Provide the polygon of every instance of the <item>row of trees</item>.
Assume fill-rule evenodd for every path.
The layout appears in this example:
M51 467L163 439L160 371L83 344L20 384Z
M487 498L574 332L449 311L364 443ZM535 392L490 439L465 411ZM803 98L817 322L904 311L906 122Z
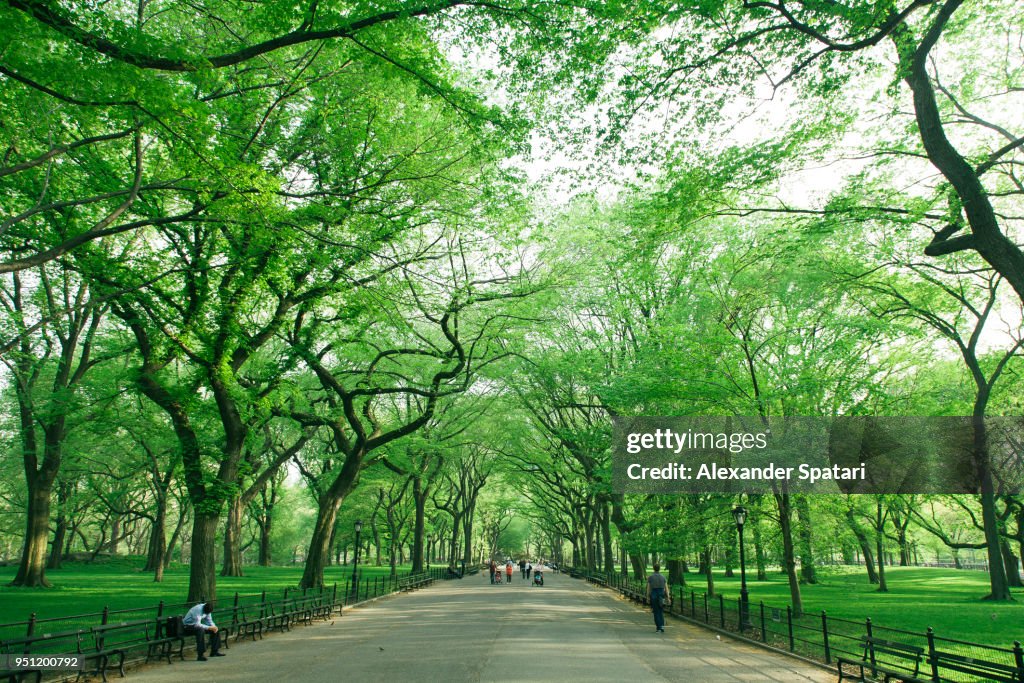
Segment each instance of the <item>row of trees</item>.
M1 56L4 194L0 356L4 362L5 500L24 522L16 585L46 586L45 565L80 544L94 552L122 536L121 523L146 521L148 566L160 575L173 545L189 538L190 598L215 596L217 539L226 575L241 573L247 518L270 540L280 488L290 470L316 505L305 544L303 586L320 586L359 483L381 510L393 559L411 524L413 566L422 567L429 530L445 534L449 561L497 551L514 509L534 518L536 543L556 554L569 541L580 564L629 566L642 576L648 556L716 558L726 498L625 498L610 489L609 418L618 415L972 415L978 499L940 505L976 522L982 537L962 540L912 505L839 501L819 506L783 490L752 503L758 532L776 536L797 610L801 571L814 573L813 531L823 515L845 523L867 561L871 543L907 524L987 551L993 599L1009 599L1021 522L1017 493L991 473L984 416L1020 412L1016 396L1024 258L1018 245L1019 165L1020 22L1011 1L803 2L604 3L586 10L568 3L300 6L110 6L11 0L0 15L18 37ZM554 125L571 153L605 154L644 179L609 201L580 196L550 211L514 169L531 135ZM778 131L766 93L786 100L788 123ZM992 46L991 26L1005 26L1001 50ZM822 186L816 163L839 169ZM584 182L608 180L597 168Z

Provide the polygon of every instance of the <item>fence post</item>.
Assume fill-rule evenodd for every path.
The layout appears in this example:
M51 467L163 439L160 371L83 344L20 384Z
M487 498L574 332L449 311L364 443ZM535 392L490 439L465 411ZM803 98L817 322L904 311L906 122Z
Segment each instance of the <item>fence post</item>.
M27 631L26 636L29 637L33 636L35 628L37 618L37 614L34 612L30 615L27 626Z
M101 624L105 626L108 622L109 616L109 607L105 605L102 612Z
M157 617L158 621L162 617L164 608L164 602L165 601L161 600L158 605L157 612Z
M344 598L345 596L345 604L347 605L348 598L351 596L351 579L346 579Z
M768 642L765 615L765 608L763 600L760 603L760 620L761 628L762 642L766 643Z
M874 648L870 643L872 636L872 623L870 617L868 617L865 622L866 626L866 634L868 641L864 644L869 653L872 673L873 678L877 676L877 668Z
M337 582L334 582L332 592L332 612L335 605L337 605Z
M932 680L936 682L940 681L937 659L935 655L935 650L934 633L932 627L927 627L927 638ZM1019 642L1014 641L1014 651L1018 670L1017 675L1024 681L1024 663L1021 658L1021 651Z
M695 591L691 589L691 601L690 599L691 607L691 612L690 616L695 619L696 617Z
M284 593L283 597L286 601L288 597L289 587L285 587L284 589Z
M719 594L719 601L720 623L720 627L724 629L725 627L725 619L724 596L721 594Z
M787 605L787 617L788 631L789 647L791 652L795 652L795 644L793 627L792 618L792 607L789 605Z
M822 609L821 616L822 628L825 660L826 664L831 664L831 658L826 611Z
M703 596L704 610L705 622L710 623L709 609L708 602L708 597L707 593L704 593Z
M1017 671L1017 677L1024 683L1024 651L1019 641L1013 641L1013 649Z

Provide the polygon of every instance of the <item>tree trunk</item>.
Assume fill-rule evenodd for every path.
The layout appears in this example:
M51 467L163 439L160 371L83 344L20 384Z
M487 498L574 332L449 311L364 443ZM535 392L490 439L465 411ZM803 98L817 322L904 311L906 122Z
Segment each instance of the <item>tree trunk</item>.
M767 581L766 564L766 555L762 539L761 526L759 519L755 519L752 525L756 567L756 581Z
M64 543L67 537L68 525L67 519L62 506L55 521L55 532L51 547L49 558L47 564L47 569L60 569L62 564Z
M706 573L707 595L712 598L716 595L715 590L714 575L712 569L712 550L711 546L706 546L702 552L701 562L707 569Z
M780 529L783 542L783 570L788 578L791 596L791 604L794 616L798 617L803 615L802 597L796 570L795 552L792 525L792 508L789 492L774 493L779 513Z
M161 582L163 577L165 562L165 555L168 551L166 539L166 497L158 498L150 533L147 554L147 561L143 571L154 571L154 582Z
M878 573L875 568L873 552L867 534L857 521L852 508L848 507L846 511L846 517L847 523L857 539L866 568L869 581L873 585L879 583Z
M602 513L600 519L600 524L603 544L604 570L606 574L610 574L614 572L614 556L612 548L612 540L610 526L610 515L606 504L602 504Z
M816 584L816 577L813 552L813 536L812 532L813 522L807 497L803 495L798 495L795 500L799 527L801 579L808 584Z
M1001 546L1004 568L1009 586L1018 588L1022 587L1021 575L1019 570L1018 559L1013 553L1009 543L1005 540L1001 540Z
M318 504L318 513L305 561L304 573L300 583L300 588L321 588L324 584L323 576L327 557L330 551L330 543L331 531L334 527L343 497L332 495L328 492L321 495Z
M629 553L629 557L633 570L633 576L635 580L641 581L645 581L647 577L646 572L646 565L641 555L636 553Z
M28 587L51 587L45 576L45 565L48 539L52 483L37 484L41 476L33 476L30 481L27 510L26 531L21 559L17 573L10 585Z
M242 520L242 510L241 499L237 496L233 496L229 502L225 526L223 549L223 562L220 576L239 577L243 576L240 539Z
M989 570L991 592L987 599L998 601L1008 601L1012 599L1002 557L999 521L996 511L996 499L987 443L987 431L984 419L985 409L989 395L988 387L980 389L975 402L975 410L972 417L973 435L973 456L977 469L980 483L983 526Z
M415 509L415 517L413 533L412 556L412 573L418 573L423 572L425 567L424 558L425 534L425 510L429 491L429 487L423 486L422 478L418 476L413 479L413 494Z
M259 565L263 567L268 567L272 565L272 551L271 538L273 518L272 514L267 513L260 527L259 554Z
M195 509L191 538L190 579L188 597L188 602L214 601L216 597L216 569L215 544L217 527L220 520L218 513L212 514Z
M876 552L878 567L878 592L887 592L887 584L885 575L884 552L884 521L881 498L877 498L876 503L876 517L875 530Z
M673 585L681 586L685 585L685 576L682 570L682 562L677 559L667 559L668 578L668 582Z
M472 565L472 547L473 519L475 512L475 505L471 505L466 510L463 516L464 541L463 556L463 563L467 566Z

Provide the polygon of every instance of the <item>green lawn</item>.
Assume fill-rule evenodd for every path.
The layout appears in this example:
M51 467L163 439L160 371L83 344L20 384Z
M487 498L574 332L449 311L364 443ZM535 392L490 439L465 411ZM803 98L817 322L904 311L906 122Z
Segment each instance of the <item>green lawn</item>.
M1012 603L991 603L981 599L988 591L988 577L984 572L928 568L894 568L886 568L888 593L880 593L868 582L864 571L850 568L829 568L820 575L818 584L801 586L805 611L819 615L824 609L829 616L861 621L870 616L874 625L919 632L932 627L938 636L1009 647L1014 640L1024 641L1024 590L1014 590L1016 601ZM769 571L768 581L756 582L748 573L748 588L752 605L752 614L756 614L756 605L762 601L768 606L784 608L790 603L788 583L783 575ZM716 570L715 583L717 591L733 602L739 595L740 583L738 571L732 579ZM699 596L707 589L704 577L696 574L687 574L688 590L696 590Z
M141 571L144 558L118 558L94 563L67 563L64 569L47 571L47 577L54 586L49 589L12 588L6 585L14 576L17 567L0 567L0 625L26 620L33 611L39 619L99 612L108 607L112 610L155 606L162 600L169 604L183 603L187 595L189 567L175 565L166 570L163 583L153 582L151 573ZM302 574L302 566L264 567L245 567L245 577L217 577L218 601L225 605L238 592L243 595L266 592L279 594L286 588L296 588ZM325 582L329 585L337 581L341 592L351 577L352 567L332 567L325 569ZM360 565L360 577L387 576L389 568ZM399 567L399 574L408 573L409 566ZM9 632L4 628L0 637Z

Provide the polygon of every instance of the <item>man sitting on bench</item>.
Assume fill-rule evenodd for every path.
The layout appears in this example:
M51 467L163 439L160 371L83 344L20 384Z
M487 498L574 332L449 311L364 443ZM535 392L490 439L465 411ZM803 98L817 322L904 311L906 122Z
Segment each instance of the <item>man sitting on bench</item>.
M196 635L197 661L208 661L205 655L205 633L210 632L211 656L218 657L226 655L220 651L220 642L219 629L212 620L213 603L207 602L198 604L191 608L183 618L186 635Z

